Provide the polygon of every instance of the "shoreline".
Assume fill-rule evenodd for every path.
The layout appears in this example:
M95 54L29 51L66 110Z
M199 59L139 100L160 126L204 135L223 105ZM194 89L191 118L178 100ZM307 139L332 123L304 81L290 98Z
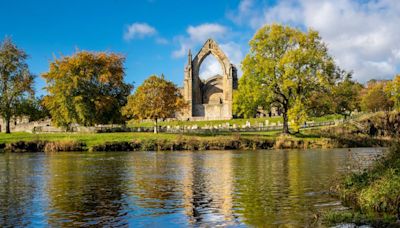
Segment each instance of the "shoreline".
M387 139L364 137L366 136L329 136L309 138L304 136L298 137L292 135L286 136L269 137L257 135L251 136L232 135L224 136L220 135L216 136L206 136L204 137L183 135L172 135L175 137L159 137L136 139L126 140L108 141L86 142L78 139L46 140L41 139L33 140L17 140L13 142L0 143L0 152L13 152L17 153L32 152L72 152L76 151L85 152L140 151L196 151L219 150L247 150L270 149L302 149L325 148L345 148L368 147L389 147L391 140ZM113 136L118 137L118 135Z

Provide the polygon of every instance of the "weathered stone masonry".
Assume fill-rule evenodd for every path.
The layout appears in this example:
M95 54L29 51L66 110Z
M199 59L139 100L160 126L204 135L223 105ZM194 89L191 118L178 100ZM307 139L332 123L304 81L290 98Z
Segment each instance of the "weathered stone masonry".
M197 55L193 59L190 49L188 55L188 62L185 68L184 79L184 87L182 91L183 95L189 106L185 112L181 117L182 119L201 120L209 120L232 119L233 90L237 89L237 69L229 60L225 54L214 40L208 39ZM214 55L221 65L222 69L223 75L216 75L204 81L200 80L199 73L200 67L204 59L210 54Z

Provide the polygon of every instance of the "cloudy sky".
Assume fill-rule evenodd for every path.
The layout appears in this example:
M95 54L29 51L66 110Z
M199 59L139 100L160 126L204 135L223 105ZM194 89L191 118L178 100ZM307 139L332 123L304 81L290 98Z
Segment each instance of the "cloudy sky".
M182 86L183 72L187 53L190 48L195 55L207 38L215 39L234 64L238 66L248 50L248 42L260 26L273 22L291 25L304 30L311 28L319 31L331 54L342 68L354 72L354 78L362 83L372 78L388 79L400 72L400 4L398 0L292 0L278 1L256 0L228 0L224 1L206 0L199 1L171 0L150 0L144 1L110 0L85 1L75 0L63 1L43 0L31 1L15 0L11 1L0 0L0 38L11 36L16 43L30 55L29 64L31 71L38 76L36 86L37 93L43 94L44 82L39 75L48 70L49 62L58 57L72 54L78 50L117 52L126 55L126 81L139 85L148 75L164 73L166 77ZM204 78L220 72L220 67L214 58L208 57L203 64L201 71Z

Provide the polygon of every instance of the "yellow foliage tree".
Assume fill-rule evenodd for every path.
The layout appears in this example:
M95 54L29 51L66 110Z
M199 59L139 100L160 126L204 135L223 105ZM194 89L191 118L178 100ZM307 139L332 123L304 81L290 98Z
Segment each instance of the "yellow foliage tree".
M394 107L398 110L400 110L400 74L396 76L395 76L393 80L389 83L388 84L387 90L388 90L391 100L394 102Z

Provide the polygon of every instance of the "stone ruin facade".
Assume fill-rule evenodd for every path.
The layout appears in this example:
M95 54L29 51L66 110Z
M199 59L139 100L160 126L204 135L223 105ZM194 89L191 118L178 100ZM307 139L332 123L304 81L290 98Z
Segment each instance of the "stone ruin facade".
M225 54L214 40L208 39L203 46L197 55L193 59L190 49L188 55L188 62L185 68L184 77L184 87L181 92L184 98L188 104L188 108L179 117L180 119L193 120L218 120L231 119L233 116L232 112L233 96L233 92L237 87L238 82L237 75L237 69L229 60ZM215 75L205 80L201 80L199 76L200 71L200 67L204 59L210 54L214 55L219 62L222 68L222 75Z

